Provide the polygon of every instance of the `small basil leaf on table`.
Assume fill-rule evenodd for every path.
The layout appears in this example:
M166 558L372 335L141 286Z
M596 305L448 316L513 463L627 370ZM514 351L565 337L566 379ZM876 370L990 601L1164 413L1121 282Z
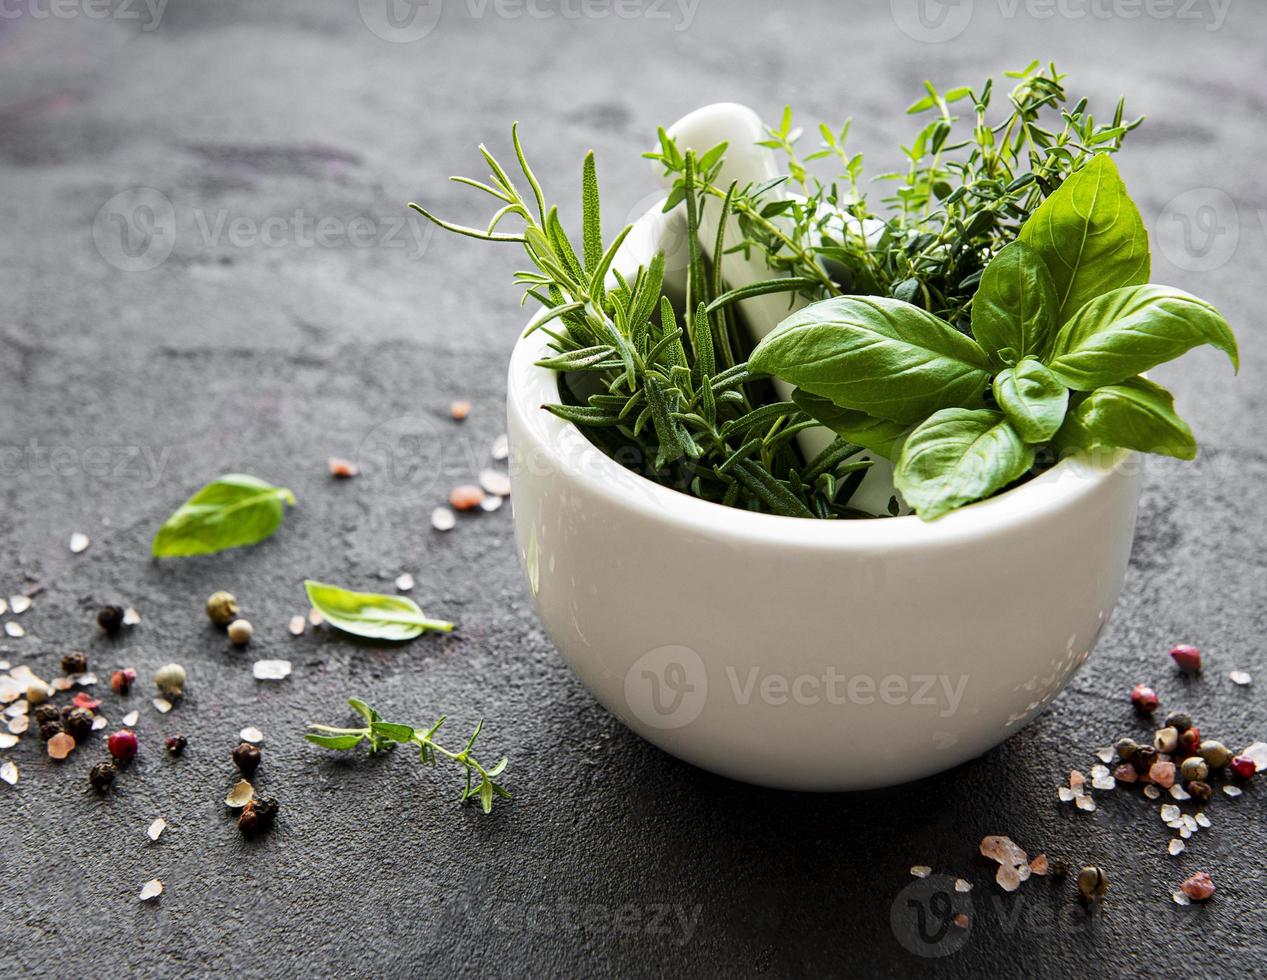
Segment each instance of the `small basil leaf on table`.
M895 460L903 438L910 428L907 424L873 417L858 411L837 406L827 399L798 388L793 391L792 400L800 409L826 427L832 429L836 434L854 444L890 460Z
M1058 322L1063 323L1089 301L1102 294L1121 287L1146 283L1151 272L1147 230L1110 156L1101 153L1072 175L1038 207L1022 227L1018 240L1039 252L1055 284Z
M1114 290L1087 303L1060 329L1046 361L1054 374L1070 389L1085 391L1121 382L1179 356L1195 346L1208 343L1227 354L1235 369L1239 369L1237 345L1229 325L1213 306L1181 290L1157 285L1140 285Z
M993 393L996 401L1014 427L1026 442L1036 444L1047 442L1061 426L1068 408L1069 391L1046 366L1033 357L1027 357L996 376L993 383Z
M905 440L895 471L895 485L923 520L932 520L960 506L986 497L1022 476L1034 463L1034 448L1027 445L1003 414L995 411L952 408L937 412L914 430Z
M361 735L325 735L310 733L303 735L307 741L326 748L336 750L347 750L355 747L363 740Z
M1119 384L1104 386L1078 398L1053 443L1059 453L1103 447L1118 447L1190 460L1197 456L1197 443L1189 427L1175 412L1171 393L1161 386L1145 378L1133 378Z
M380 739L402 743L412 742L416 731L410 726L399 724L376 721L370 725L371 734Z
M454 628L454 623L428 618L413 600L405 596L357 592L307 579L305 586L310 603L323 615L326 621L340 630L367 638L400 641L410 640L429 630L449 632Z
M895 422L918 423L939 409L970 402L980 395L989 377L989 360L979 346L942 319L909 304L884 297L839 297L812 304L786 318L758 344L749 361L750 371L774 376L842 406Z
M254 544L272 535L282 522L286 504L295 505L293 492L246 474L227 474L204 486L164 522L152 540L152 554L157 557L173 557L215 553L230 548Z
M987 266L972 303L971 322L973 336L999 365L1014 363L1020 357L1041 352L1058 325L1057 318L1059 306L1054 283L1042 258L1036 250L1021 241L1014 241L1003 248Z

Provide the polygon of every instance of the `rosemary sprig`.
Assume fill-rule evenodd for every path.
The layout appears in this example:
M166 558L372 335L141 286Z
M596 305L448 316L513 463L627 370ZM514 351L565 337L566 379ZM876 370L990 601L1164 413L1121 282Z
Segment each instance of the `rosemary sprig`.
M508 760L504 757L491 767L486 767L470 754L482 730L482 720L475 728L462 750L456 752L439 745L434 738L446 719L443 715L427 729L416 729L407 725L385 722L377 711L359 699L350 697L348 704L367 721L363 728L342 728L310 723L311 732L304 735L307 741L332 750L350 750L365 742L370 753L384 750L396 744L410 744L418 747L421 761L425 764L434 766L439 755L463 767L465 771L465 785L459 801L478 798L485 814L491 812L495 797L510 798L511 794L494 779L507 768Z

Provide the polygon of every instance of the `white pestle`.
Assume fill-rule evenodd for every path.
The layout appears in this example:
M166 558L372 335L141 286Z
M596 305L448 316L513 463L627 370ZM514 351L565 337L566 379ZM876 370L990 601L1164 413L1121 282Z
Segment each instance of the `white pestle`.
M757 143L769 137L759 116L749 107L735 103L719 103L702 107L678 120L668 131L683 151L690 149L701 155L723 141L728 145L716 183L723 188L736 180L740 187L773 179L782 173L773 151ZM790 299L788 292L747 298L736 305L741 313L741 320L756 342L774 329L788 314L809 304L800 295ZM875 461L852 498L851 505L872 514L887 514L890 498L894 495L891 463L868 453L863 456ZM756 249L748 256L735 252L724 256L723 268L727 287L734 288L785 274L769 267ZM700 246L712 261L721 202L710 198L700 213ZM810 459L835 439L835 434L823 426L802 431L797 437L799 448ZM733 215L727 226L725 244L728 249L742 240ZM790 398L793 386L774 378L774 386L782 398ZM772 199L783 192L779 187L770 192ZM671 181L660 172L666 188Z

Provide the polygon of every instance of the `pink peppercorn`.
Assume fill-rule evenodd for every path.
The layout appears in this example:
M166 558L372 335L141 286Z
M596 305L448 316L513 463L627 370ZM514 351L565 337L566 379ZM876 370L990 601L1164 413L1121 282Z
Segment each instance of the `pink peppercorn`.
M1137 684L1131 691L1131 700L1136 709L1142 713L1153 713L1159 705L1159 697L1153 689L1143 684Z
M124 729L111 734L107 741L108 750L113 757L122 761L130 760L136 755L138 748L138 739L132 731Z
M1204 901L1213 895L1215 891L1215 886L1210 875L1204 872L1197 872L1180 884L1183 893L1191 899L1198 901Z
M1235 775L1242 778L1250 778L1256 773L1256 764L1253 758L1245 756L1236 756L1230 762L1230 767Z
M111 687L114 692L119 695L126 695L129 693L131 686L135 683L137 675L135 670L131 668L125 668L114 672L111 679Z
M1171 648L1170 655L1180 669L1188 673L1194 673L1201 670L1201 652L1197 647L1185 644L1181 644Z

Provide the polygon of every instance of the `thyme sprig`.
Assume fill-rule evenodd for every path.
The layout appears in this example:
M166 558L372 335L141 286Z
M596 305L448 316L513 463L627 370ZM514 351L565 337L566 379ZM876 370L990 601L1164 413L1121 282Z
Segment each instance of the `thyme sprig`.
M425 764L435 766L438 755L463 767L465 771L465 785L459 801L478 798L484 813L490 813L495 797L510 798L512 794L494 780L507 768L508 759L504 757L491 767L486 767L472 755L473 747L482 730L483 722L479 722L460 752L446 749L435 741L435 736L446 720L444 715L427 729L416 729L408 725L385 722L379 712L359 699L350 697L348 704L367 721L365 727L343 728L310 723L311 732L304 735L309 742L332 750L350 750L365 742L370 753L386 750L396 744L410 744L418 747L421 761Z

